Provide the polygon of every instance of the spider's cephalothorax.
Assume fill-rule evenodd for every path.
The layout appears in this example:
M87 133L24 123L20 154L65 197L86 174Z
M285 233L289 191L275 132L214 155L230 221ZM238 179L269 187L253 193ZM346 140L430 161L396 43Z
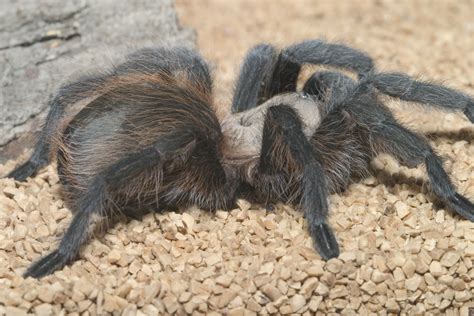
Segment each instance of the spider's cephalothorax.
M336 257L339 252L335 236L327 223L328 210L327 195L345 189L349 183L367 174L370 159L383 152L391 154L411 168L424 163L434 193L452 210L470 221L474 221L474 205L457 192L443 168L441 161L425 139L400 125L378 98L379 93L449 111L461 111L474 122L474 100L461 92L439 85L418 81L403 74L377 72L369 56L344 45L315 40L302 42L277 52L271 45L259 45L250 50L243 63L236 87L231 113L219 123L212 107L212 82L207 65L197 53L186 49L145 49L129 56L127 62L114 68L111 72L86 77L62 87L56 97L52 99L50 111L38 142L30 159L9 175L22 181L48 163L49 152L58 156L58 170L66 201L76 215L57 249L31 266L24 275L38 277L51 273L76 257L80 247L88 238L95 218L109 216L117 209L132 217L142 210L193 205L206 209L229 208L239 196L249 193L262 203L280 201L296 204L305 214L315 246L324 259ZM315 72L300 91L296 89L300 68L306 63L323 65L355 72L358 76L358 81L338 72ZM66 107L85 100L86 105L75 115L65 115Z

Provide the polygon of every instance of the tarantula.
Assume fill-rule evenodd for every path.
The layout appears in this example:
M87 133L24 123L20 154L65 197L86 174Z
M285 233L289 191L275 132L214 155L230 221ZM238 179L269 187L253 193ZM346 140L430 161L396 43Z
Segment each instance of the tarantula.
M363 52L344 45L310 39L278 51L270 45L260 44L251 49L244 59L236 85L230 115L219 121L213 109L212 81L208 65L195 51L183 48L148 48L129 55L126 61L107 72L86 76L61 87L50 103L50 110L38 141L29 160L7 175L21 181L34 174L56 155L58 172L66 204L75 214L57 249L36 262L26 271L25 276L41 277L61 268L76 257L95 225L118 209L131 217L151 208L186 207L192 205L205 209L229 209L237 198L251 193L257 201L269 203L279 201L297 204L305 214L315 247L324 259L338 257L339 251L334 233L328 224L328 194L344 190L350 182L367 175L370 160L379 153L389 153L409 167L425 164L433 192L452 210L470 221L474 221L474 205L456 191L444 169L440 159L425 139L400 125L380 99L379 93L449 111L462 111L474 123L474 99L460 92L440 85L418 81L404 74L377 72L371 58ZM323 65L354 72L357 76L356 80L340 72L316 71L305 84L301 91L297 91L297 80L303 64ZM65 115L66 108L80 102L86 103L74 116Z

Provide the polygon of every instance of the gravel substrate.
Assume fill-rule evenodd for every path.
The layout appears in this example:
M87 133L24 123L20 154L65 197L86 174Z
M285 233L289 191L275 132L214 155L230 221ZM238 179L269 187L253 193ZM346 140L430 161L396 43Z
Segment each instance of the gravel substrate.
M468 315L468 307L474 307L474 224L451 214L429 194L423 167L411 169L401 166L391 157L382 156L371 163L376 175L351 186L345 193L330 196L331 215L330 222L337 235L341 251L340 258L324 262L313 249L302 214L285 205L277 205L272 212L242 200L234 211L211 214L196 209L147 215L142 221L123 221L105 233L99 233L81 252L80 260L40 281L20 277L30 262L54 248L72 218L60 197L58 179L53 165L25 183L16 183L10 179L0 179L0 315L22 315L27 313L42 315L72 314L99 315L110 313L127 315L188 314L200 315L313 314L428 314ZM423 73L429 78L444 79L451 85L474 95L474 42L473 5L471 1L368 1L338 2L323 1L317 6L310 6L311 1L281 2L279 6L271 6L272 1L260 1L254 6L248 1L236 1L231 9L222 9L227 1L203 1L196 2L178 1L178 7L185 23L197 28L201 47L205 55L219 66L216 70L218 97L226 102L238 60L251 45L262 40L286 44L302 38L337 37L371 53L378 65L412 74ZM461 193L474 200L474 127L460 115L439 113L427 115L396 102L389 102L403 121L432 138L432 144L445 160L445 166ZM11 161L0 167L0 177L12 169L16 162ZM282 16L291 17L284 29ZM374 28L377 21L385 27Z

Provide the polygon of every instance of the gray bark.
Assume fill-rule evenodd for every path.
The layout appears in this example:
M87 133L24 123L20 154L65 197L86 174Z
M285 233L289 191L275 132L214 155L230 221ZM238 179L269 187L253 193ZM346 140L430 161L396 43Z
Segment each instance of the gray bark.
M60 85L78 74L109 66L120 61L126 54L138 48L162 45L194 47L195 35L192 30L182 28L179 24L172 0L67 0L0 0L0 162L15 156L34 142L21 136L24 132L38 131L42 119L47 111L47 101Z

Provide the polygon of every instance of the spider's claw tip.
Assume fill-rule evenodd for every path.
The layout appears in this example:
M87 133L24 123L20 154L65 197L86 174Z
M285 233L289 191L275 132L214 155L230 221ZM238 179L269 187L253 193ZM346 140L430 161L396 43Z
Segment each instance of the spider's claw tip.
M458 193L456 193L453 198L449 199L450 204L454 211L464 218L472 222L474 222L474 204L466 198Z
M33 175L37 170L39 166L35 163L31 161L27 161L27 162L16 168L7 175L6 177L16 179L14 180L22 182L24 181L29 177Z
M39 260L31 265L23 275L24 278L31 277L38 279L48 275L61 268L65 266L67 262L67 258L59 253L56 249L55 251L44 257Z
M334 234L331 228L325 223L321 223L323 224L316 225L312 231L313 233L313 238L315 242L315 245L318 251L324 260L328 260L332 258L335 258L339 256L339 247Z

